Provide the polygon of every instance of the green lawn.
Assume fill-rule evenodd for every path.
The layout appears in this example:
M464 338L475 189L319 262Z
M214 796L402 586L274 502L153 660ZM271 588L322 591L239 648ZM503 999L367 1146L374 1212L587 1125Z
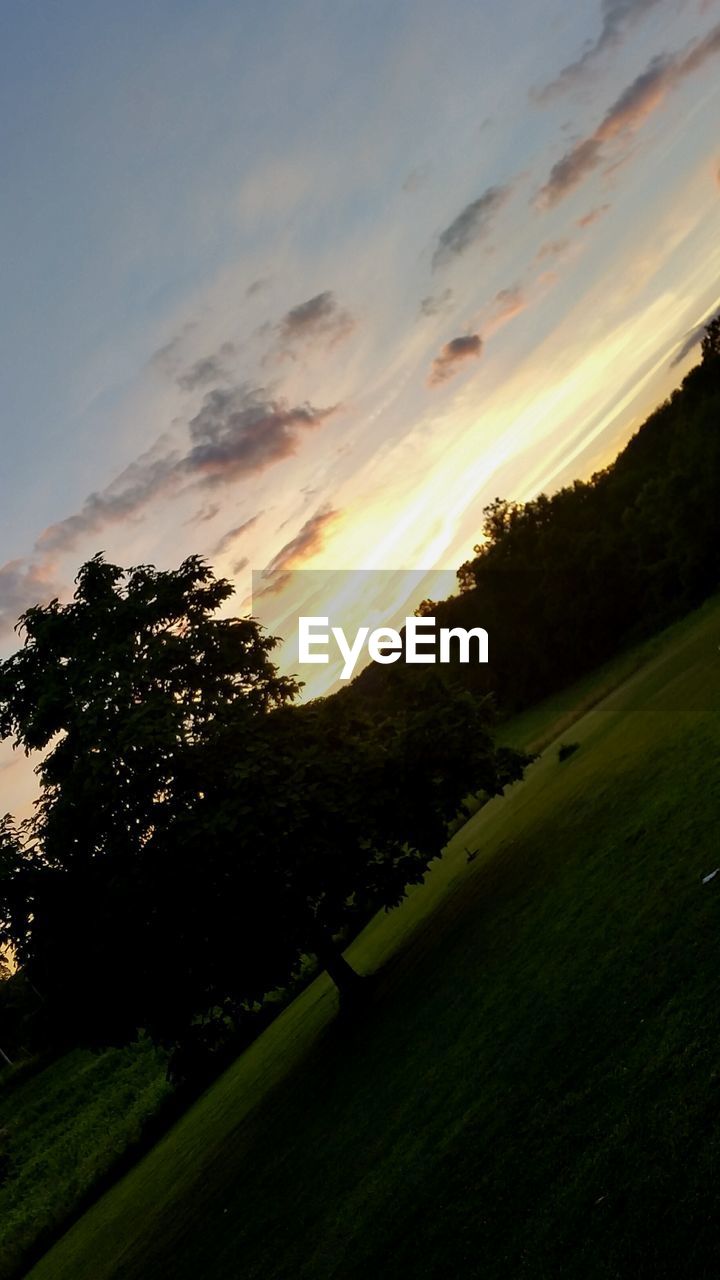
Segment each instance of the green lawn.
M671 632L648 663L571 728L580 749L561 765L550 748L511 795L487 806L454 838L444 859L398 912L376 918L349 951L360 969L382 971L375 1001L353 1024L335 1021L335 997L325 977L318 979L196 1104L145 1159L91 1210L32 1272L32 1280L99 1280L167 1277L176 1280L354 1280L367 1277L606 1277L718 1277L717 1180L720 1159L720 1005L717 994L720 876L704 885L701 878L720 864L720 606L716 601ZM481 851L469 864L466 849Z

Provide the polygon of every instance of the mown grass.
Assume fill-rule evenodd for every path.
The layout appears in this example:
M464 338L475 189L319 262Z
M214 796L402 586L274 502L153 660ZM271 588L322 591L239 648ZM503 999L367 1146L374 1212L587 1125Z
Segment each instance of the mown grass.
M532 753L540 752L572 726L582 716L591 710L639 671L677 642L681 643L689 625L686 618L665 630L634 645L567 687L501 723L498 727L497 737L500 741Z
M319 1280L385 1277L690 1278L717 1277L716 1187L720 1145L720 1003L717 999L717 942L720 919L720 878L702 883L719 862L720 610L717 601L674 630L653 659L572 727L579 750L562 763L548 750L510 796L484 807L457 836L421 888L395 913L375 918L349 951L359 968L381 972L373 1003L353 1022L335 1019L336 1000L325 977L318 979L204 1096L141 1163L92 1209L31 1273L34 1280L137 1280L147 1277L202 1280Z

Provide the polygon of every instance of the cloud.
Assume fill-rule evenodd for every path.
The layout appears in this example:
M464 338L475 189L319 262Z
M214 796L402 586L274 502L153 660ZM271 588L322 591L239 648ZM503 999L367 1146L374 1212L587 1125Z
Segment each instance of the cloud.
M268 288L270 284L270 277L261 277L249 284L246 290L246 296L249 297L254 296L262 292Z
M208 485L223 484L264 470L269 466L295 454L299 445L301 434L320 425L336 412L337 406L319 409L307 403L297 406L288 406L285 401L266 399L264 392L243 386L229 389L216 388L206 394L201 410L189 423L191 448L178 467L179 474L195 478Z
M495 295L495 309L493 317L493 323L495 328L499 327L515 316L524 311L529 304L521 286L517 284L511 287L502 289Z
M0 634L11 633L17 623L19 616L32 606L39 603L47 603L59 594L60 589L54 578L52 567L46 564L28 562L18 559L0 566Z
M568 238L562 238L545 242L539 249L536 255L536 261L540 262L550 258L556 258L562 256L569 246L571 242Z
M611 203L604 204L592 209L576 220L576 226L583 229L593 224L605 215L611 208Z
M433 259L433 269L442 266L461 254L486 236L492 227L496 215L511 196L512 184L501 186L491 186L480 197L468 204L446 229L440 233Z
M525 311L530 306L530 301L522 286L517 283L512 286L504 288L498 291L492 301L491 308L483 326L486 339L493 335L516 316Z
M720 53L720 23L700 40L692 43L679 53L654 57L643 72L621 93L592 134L576 143L552 168L547 181L538 194L537 201L540 208L549 208L555 205L607 160L606 146L616 140L633 134L661 106L669 92L678 86L684 79L698 71L713 57Z
M214 502L205 505L186 521L184 522L186 526L209 522L213 520L220 510L220 503Z
M236 347L234 343L228 341L223 344L217 353L196 360L189 370L177 377L177 383L184 390L192 390L226 380L229 376L225 363L226 359L236 354Z
M328 530L337 522L341 513L327 503L305 522L296 535L281 548L263 572L263 576L285 573L298 568L307 560L323 548Z
M69 550L84 536L97 533L107 526L133 518L152 500L176 487L181 460L178 453L160 453L161 441L133 462L101 492L89 494L79 512L47 528L38 538L35 548L43 553Z
M413 193L425 186L428 180L430 172L430 166L426 165L421 167L413 169L407 176L402 184L402 190L407 193Z
M481 337L477 334L469 334L454 338L445 345L440 353L433 361L428 380L429 386L436 386L455 376L463 362L471 358L478 358L481 354L483 345Z
M219 540L211 550L210 555L217 556L224 554L237 540L254 526L260 518L263 513L259 512L253 516L236 526L227 531Z
M420 312L423 316L430 317L445 313L450 309L453 297L453 289L447 288L437 295L430 295L422 299L420 303Z
M657 7L663 0L602 0L602 26L598 37L592 41L579 58L563 68L556 78L539 90L533 91L532 96L536 101L545 102L576 85L590 68L610 50L617 48L632 28L641 21L647 12Z
M671 361L669 367L673 368L681 364L692 351L702 343L707 327L714 318L720 317L720 311L714 316L709 316L703 321L687 332L678 350Z
M325 346L333 346L344 339L355 328L355 321L349 312L339 307L334 294L330 291L324 291L297 305L289 310L277 326L280 340L282 345L292 344L298 342L319 342Z
M153 353L149 360L149 365L157 367L168 376L175 377L183 344L187 338L197 327L197 320L190 320L185 323L180 330L160 348Z
M137 516L152 502L184 485L219 486L254 475L296 453L303 433L322 425L339 407L317 408L307 403L290 407L284 400L271 398L265 390L243 385L232 388L215 388L206 393L201 408L189 423L190 445L186 452L164 451L165 437L129 466L104 491L89 495L79 512L49 527L38 539L37 548L44 552L69 550L84 536L97 533L105 527Z
M577 144L552 167L547 183L540 190L537 201L539 207L550 208L557 203L602 163L602 145L596 138L591 137Z

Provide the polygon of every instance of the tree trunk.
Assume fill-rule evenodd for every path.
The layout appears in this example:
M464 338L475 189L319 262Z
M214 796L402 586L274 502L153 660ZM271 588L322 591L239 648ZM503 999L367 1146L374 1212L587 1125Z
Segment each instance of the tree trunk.
M312 931L312 946L319 961L337 987L342 1004L350 1004L357 1001L366 980L356 972L345 958L340 947L335 943L329 930L316 923Z

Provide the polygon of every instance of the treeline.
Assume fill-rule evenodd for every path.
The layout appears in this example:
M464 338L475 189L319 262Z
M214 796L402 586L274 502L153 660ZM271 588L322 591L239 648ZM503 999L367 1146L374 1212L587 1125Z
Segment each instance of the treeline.
M638 430L615 461L586 482L577 481L550 497L543 494L524 504L497 499L486 509L482 541L459 571L460 593L442 602L425 601L418 612L435 616L441 626L485 626L491 640L488 666L458 666L454 675L476 694L492 694L504 715L526 707L598 665L626 645L662 627L694 607L720 587L720 317L708 326L702 346L702 362L687 375L682 385ZM350 697L380 706L395 679L394 668L375 666L359 675Z

